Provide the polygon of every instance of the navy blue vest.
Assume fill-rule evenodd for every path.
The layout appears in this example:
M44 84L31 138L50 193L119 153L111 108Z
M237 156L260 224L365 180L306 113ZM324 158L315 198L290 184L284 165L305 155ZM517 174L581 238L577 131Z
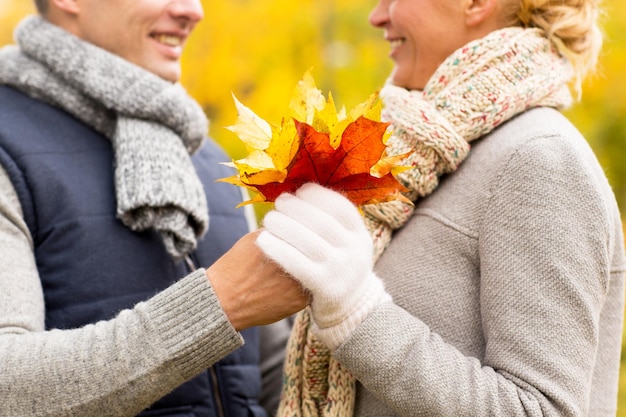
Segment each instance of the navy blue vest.
M117 219L113 179L112 152L110 141L65 112L34 99L9 87L0 86L0 164L7 170L17 192L34 241L37 265L44 291L47 328L69 329L113 318L118 312L152 296L190 272L184 262L173 262L166 252L159 235L154 232L132 232ZM256 400L260 391L259 357L257 328L243 332L246 344L210 369L179 387L144 412L141 416L266 416ZM198 243L198 248L191 256L197 266L209 266L248 230L242 210L234 208L241 201L239 191L230 184L216 183L216 179L232 175L231 169L219 164L230 159L216 146L208 140L192 159L206 192L210 215L209 231Z

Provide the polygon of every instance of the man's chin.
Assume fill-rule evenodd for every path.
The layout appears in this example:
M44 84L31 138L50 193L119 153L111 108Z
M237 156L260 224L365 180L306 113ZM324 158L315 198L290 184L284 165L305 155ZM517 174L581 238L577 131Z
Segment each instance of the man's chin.
M174 64L170 63L159 65L152 65L149 67L144 67L144 68L160 77L165 80L174 83L178 82L181 76L181 70L180 65L178 62Z
M170 71L160 71L160 73L157 73L157 75L169 82L175 83L179 81L181 75L180 70L174 70Z

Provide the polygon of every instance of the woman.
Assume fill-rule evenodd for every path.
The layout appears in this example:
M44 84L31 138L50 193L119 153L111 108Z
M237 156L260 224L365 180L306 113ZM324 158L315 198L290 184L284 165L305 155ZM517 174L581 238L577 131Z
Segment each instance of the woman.
M370 23L383 30L396 66L383 94L385 107L383 116L393 124L392 152L415 151L405 163L414 167L400 176L416 206L391 203L364 207L374 251L358 212L341 194L310 183L293 195L282 195L264 220L265 230L256 241L266 254L302 283L312 293L310 336L297 325L293 332L291 349L301 348L288 367L281 415L439 416L615 416L621 339L625 265L622 230L617 203L600 166L582 135L557 111L570 105L569 84L578 92L583 78L594 67L601 42L596 22L597 0L565 0L557 2L533 0L381 0L370 16ZM319 381L306 373L325 352L306 347L318 339L332 352L329 384L320 390L323 398L310 398L310 392ZM354 411L349 390L337 389L345 379L333 374L352 375L356 378Z

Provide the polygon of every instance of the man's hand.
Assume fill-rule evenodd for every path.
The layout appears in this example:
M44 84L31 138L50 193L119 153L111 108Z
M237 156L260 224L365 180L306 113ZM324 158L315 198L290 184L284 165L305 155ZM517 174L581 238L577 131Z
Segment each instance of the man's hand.
M240 239L233 247L206 270L206 274L226 314L234 328L238 331L250 327L268 324L292 315L305 307L309 302L309 294L301 285L287 274L275 263L266 257L255 242L260 231L248 234Z

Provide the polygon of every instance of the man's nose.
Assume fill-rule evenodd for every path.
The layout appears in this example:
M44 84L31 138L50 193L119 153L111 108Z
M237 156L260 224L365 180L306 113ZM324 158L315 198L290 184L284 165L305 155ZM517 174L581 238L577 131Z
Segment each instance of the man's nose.
M177 18L183 18L194 24L197 23L204 18L204 11L200 0L177 0L172 3L170 10L171 15Z

